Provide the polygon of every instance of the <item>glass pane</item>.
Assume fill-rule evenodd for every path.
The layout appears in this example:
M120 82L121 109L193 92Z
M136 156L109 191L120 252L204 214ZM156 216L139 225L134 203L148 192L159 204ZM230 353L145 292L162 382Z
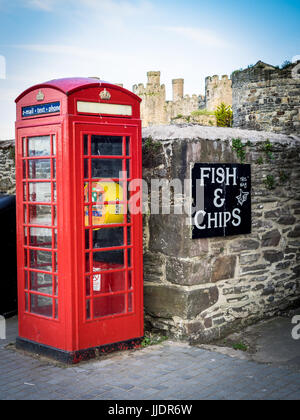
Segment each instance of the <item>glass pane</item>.
M52 291L53 287L52 282L52 275L46 274L47 273L30 272L30 289L34 291L38 291L38 292L52 295Z
M132 271L128 271L128 288L129 290L133 289L133 273Z
M89 178L89 159L84 159L84 178Z
M132 262L131 255L132 252L131 249L129 249L127 250L127 254L128 258L127 256L128 260L128 267L131 267Z
M120 159L92 159L92 178L117 178L117 180L120 176L120 172L122 172L122 160Z
M51 175L50 166L50 159L37 159L35 160L30 160L28 161L29 165L29 169L28 178L31 179L50 179Z
M22 138L22 153L23 157L26 157L27 156L26 149L27 148L26 145L26 138Z
M53 186L53 201L56 202L56 184L54 181Z
M116 136L108 136L92 135L91 140L91 153L92 155L103 156L112 156L116 155L120 156L122 155L122 151L123 141L122 137Z
M56 276L54 276L54 295L57 296L58 296L58 277Z
M123 234L123 230L122 226L117 228L106 228L95 230L93 230L93 248L106 248L110 247L121 246L124 244Z
M55 308L54 306L55 312L55 319L58 319L58 301L59 300L55 299Z
M131 229L129 226L127 229L127 244L130 245L131 245Z
M89 231L87 228L85 231L85 248L87 251L90 247L90 241L89 236L90 238Z
M85 255L85 272L90 272L90 255L91 254L87 253Z
M53 270L56 274L57 270L57 253L55 252L53 256L54 259L53 264Z
M130 154L130 137L126 137L126 156L129 156Z
M28 267L28 260L27 253L27 249L25 249L24 252L24 267Z
M98 318L110 315L120 314L125 312L125 295L118 295L116 296L107 296L94 299L94 302L93 307L94 305L93 312L94 318Z
M26 225L28 221L27 216L27 207L25 204L23 208L24 208L24 222Z
M53 155L56 155L56 135L53 135Z
M52 159L53 169L53 177L55 180L56 176L56 159Z
M26 179L27 178L26 171L26 161L23 161L23 179Z
M90 277L88 276L85 277L86 291L86 296L90 296L90 288L91 290L90 283Z
M23 186L23 200L26 201L27 201L27 192L26 183L24 183Z
M90 304L90 300L87 300L86 303L86 319L90 319L91 317Z
M85 220L85 226L89 226L90 224L89 206L85 206L84 214Z
M25 311L28 312L29 310L29 304L28 293L25 293Z
M31 313L42 315L48 317L52 317L52 298L36 295L31 294Z
M58 230L54 229L54 248L57 249L57 231Z
M88 155L88 135L84 135L84 155Z
M128 295L128 312L133 312L133 295L134 294L130 293Z
M94 252L93 255L93 269L99 269L106 270L122 268L124 267L124 250L113 250L115 251L110 251Z
M51 202L51 183L47 182L41 182L39 183L29 183L29 201L36 202Z
M28 290L28 273L29 272L25 271L25 289Z
M50 136L41 136L39 137L34 137L28 138L28 152L29 156L50 156L51 151L50 146Z
M48 226L52 224L52 217L51 206L37 205L29 205L29 224L46 225Z
M131 161L132 160L128 159L126 161L126 166L127 178L131 178Z
M89 183L87 182L85 183L84 184L84 200L85 202L89 202Z
M97 292L106 293L125 291L125 271L120 272L106 273L96 272L93 276L93 289L95 295Z
M52 248L52 231L51 229L43 228L31 228L29 229L30 233L30 243L29 241L30 246L33 246L43 248Z
M30 250L30 267L36 269L38 269L51 272L52 270L52 253L38 250Z

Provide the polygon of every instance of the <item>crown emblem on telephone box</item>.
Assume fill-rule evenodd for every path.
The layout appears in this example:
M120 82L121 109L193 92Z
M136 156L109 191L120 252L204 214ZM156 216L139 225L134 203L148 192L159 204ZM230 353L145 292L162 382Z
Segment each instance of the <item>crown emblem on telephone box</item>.
M38 95L37 93L36 100L39 101L43 101L45 97L44 92L43 94L42 90L39 90Z
M100 98L103 100L109 100L111 99L111 95L104 87L104 91L103 89L100 93Z

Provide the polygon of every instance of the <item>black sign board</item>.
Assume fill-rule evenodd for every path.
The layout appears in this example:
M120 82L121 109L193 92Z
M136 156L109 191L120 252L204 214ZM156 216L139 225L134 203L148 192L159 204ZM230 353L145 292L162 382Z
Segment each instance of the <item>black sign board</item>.
M192 238L194 239L235 235L251 233L251 166L246 164L223 164L195 163L192 169L192 197L193 201L192 216Z

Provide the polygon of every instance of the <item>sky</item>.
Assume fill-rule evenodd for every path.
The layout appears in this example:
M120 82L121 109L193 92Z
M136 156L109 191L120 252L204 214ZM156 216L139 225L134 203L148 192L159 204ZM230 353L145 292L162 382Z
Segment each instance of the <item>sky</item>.
M253 0L249 1L231 0L210 2L201 0L39 0L0 0L0 140L14 138L15 105L14 100L22 91L35 84L62 77L97 77L113 83L123 83L125 88L131 90L134 84L147 82L146 71L161 70L161 82L166 85L168 101L172 99L172 78L185 78L184 94L204 94L204 81L206 76L228 74L261 60L270 64L278 65L300 54L300 0Z

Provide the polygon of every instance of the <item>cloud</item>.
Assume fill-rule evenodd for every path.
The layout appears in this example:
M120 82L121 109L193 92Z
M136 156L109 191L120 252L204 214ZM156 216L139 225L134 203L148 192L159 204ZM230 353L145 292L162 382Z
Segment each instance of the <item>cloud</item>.
M69 13L80 10L81 12L88 11L101 12L126 16L135 16L149 12L152 8L152 4L147 0L141 0L137 1L129 0L66 0L62 1L60 0L25 0L25 6L30 8L47 12L54 12L63 9L68 9Z
M69 55L81 57L94 57L95 52L94 50L90 50L86 48L77 47L76 45L49 44L17 44L15 45L11 45L12 48L16 48L33 52L49 54L56 54Z
M24 5L30 8L31 8L48 12L53 11L55 3L57 3L57 0L26 0Z
M164 27L163 29L168 32L177 34L178 36L183 37L200 45L210 47L214 47L225 48L230 46L229 42L228 42L218 35L213 31L207 29L188 27L174 26L169 27Z

